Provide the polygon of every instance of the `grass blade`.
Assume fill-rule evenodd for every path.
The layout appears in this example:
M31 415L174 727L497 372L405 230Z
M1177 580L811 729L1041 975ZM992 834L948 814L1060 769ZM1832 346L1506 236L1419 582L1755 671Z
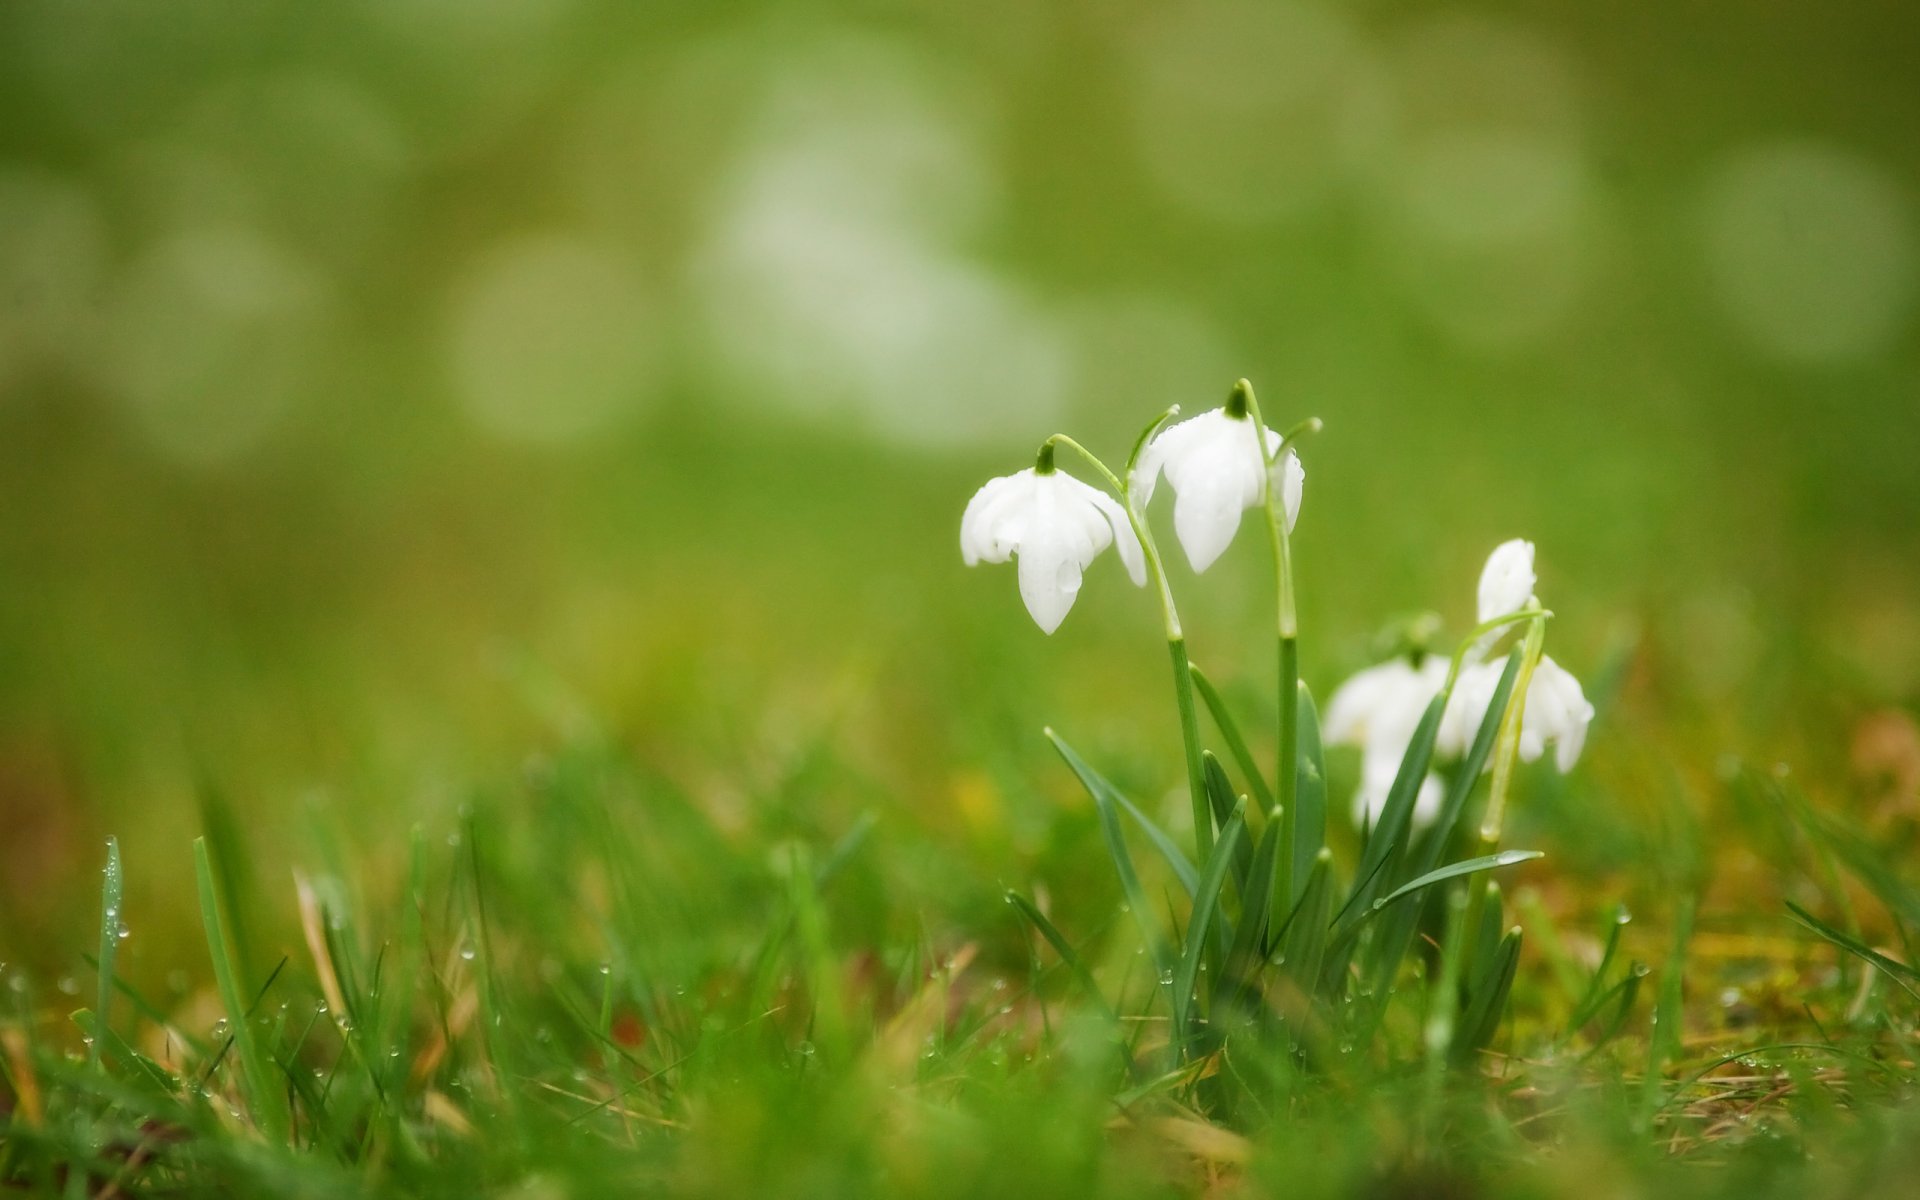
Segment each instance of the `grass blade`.
M1500 939L1487 967L1475 987L1450 1049L1452 1061L1457 1065L1467 1063L1475 1053L1491 1043L1500 1026L1516 971L1523 931L1516 924Z
M1240 809L1240 801L1233 791L1231 783L1219 761L1211 752L1203 752L1203 761L1210 803L1217 822L1222 828ZM1253 848L1242 839L1233 861L1233 872L1236 894L1244 896Z
M1052 730L1048 728L1044 732L1064 761L1080 780L1095 802L1108 850L1121 884L1124 897L1142 932L1159 977L1164 979L1172 969L1172 963L1162 937L1152 923L1151 912L1123 836L1112 796L1118 793Z
M194 840L195 867L202 917L218 987L241 1063L256 1120L272 1142L286 1143L289 1132L289 1114L255 1036L248 1006L243 999L214 872L205 836Z
M1263 776L1221 695L1199 667L1190 664L1189 669L1194 685L1231 755L1247 781L1251 793L1263 812L1271 811L1275 803L1274 793Z
M1244 840L1244 806L1243 802L1235 807L1222 829L1196 896L1173 986L1174 1038L1176 1047L1182 1049L1188 1044L1191 1007L1200 964L1204 959L1209 932L1227 874Z
M1053 947L1095 1004L1111 1022L1118 1018L1099 990L1096 981L1075 948L1046 916L1030 901L1015 891L1009 890L1005 893L1006 899Z
M1292 895L1286 898L1289 907L1302 894L1317 855L1326 842L1326 778L1322 740L1316 705L1305 683L1301 681L1298 686L1296 776L1294 813L1285 815L1292 821L1293 834Z
M1590 983L1569 1021L1568 1030L1569 1034L1590 1021L1606 1002L1606 995L1602 991L1606 974L1617 953L1625 926L1632 920L1625 904L1617 906L1598 966L1594 972Z
M1108 798L1130 816L1167 863L1189 898L1194 895L1199 883L1198 871L1173 839L1139 807L1105 780L1095 775L1107 789Z
M1691 936L1696 900L1690 893L1682 899L1675 919L1673 944L1663 970L1648 1039L1648 1057L1641 1100L1640 1129L1646 1129L1663 1106L1664 1072L1667 1062L1680 1048L1683 1016L1683 982L1686 964L1686 952Z
M1271 926L1270 908L1280 839L1280 822L1274 814L1269 817L1253 855L1246 888L1242 895L1242 912L1235 936L1225 958L1221 979L1223 993L1237 1000L1251 992L1253 968L1264 959L1262 952Z
M1447 696L1443 693L1430 702L1410 742L1377 823L1369 836L1355 875L1356 881L1345 909L1363 908L1386 876L1388 865L1401 850L1406 839L1417 794L1426 777Z
M1797 922L1821 938L1859 958L1878 969L1915 999L1920 1001L1920 995L1911 984L1920 982L1920 971L1880 953L1864 943L1820 920L1789 899L1785 904Z
M1542 858L1545 852L1525 850L1506 850L1494 854L1456 862L1427 873L1402 885L1386 896L1375 900L1367 909L1355 911L1350 907L1343 915L1333 937L1335 943L1351 935L1369 918L1399 901L1416 894L1435 884L1463 876Z
M98 982L96 1014L103 1031L110 1026L115 962L122 924L121 910L124 887L122 867L117 838L110 836L106 839L107 859L103 874L102 897L102 914L97 968ZM100 1064L105 1040L104 1036L92 1036L89 1051L90 1062L96 1067Z

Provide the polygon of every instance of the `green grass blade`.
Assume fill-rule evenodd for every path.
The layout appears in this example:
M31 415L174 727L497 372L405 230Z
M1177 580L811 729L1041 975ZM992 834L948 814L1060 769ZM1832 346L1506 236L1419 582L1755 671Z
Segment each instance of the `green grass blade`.
M1411 740L1382 810L1381 817L1370 833L1356 873L1356 881L1345 908L1363 908L1388 875L1387 866L1404 848L1418 791L1426 777L1446 700L1443 693L1430 702Z
M1096 775L1096 779L1107 788L1108 799L1127 813L1167 863L1190 899L1198 888L1199 874L1191 861L1173 839L1137 805L1102 778Z
M117 838L110 836L106 839L107 859L103 874L102 897L102 912L97 970L98 981L96 1014L103 1029L110 1026L115 960L123 924L121 911L124 888L123 873ZM95 1036L90 1039L89 1060L96 1067L100 1064L105 1037Z
M1625 1027L1630 1016L1642 981L1649 972L1645 965L1637 961L1631 964L1627 974L1611 988L1598 997L1589 1020L1599 1016L1611 1003L1613 1016L1602 1029L1582 1059L1590 1058L1616 1037ZM1569 1036L1578 1029L1579 1025L1569 1025Z
M1110 1021L1118 1019L1099 989L1097 983L1076 949L1047 917L1029 899L1009 889L1005 894L1006 899L1053 947L1092 1001Z
M1235 807L1222 829L1196 895L1173 985L1174 1035L1176 1047L1184 1049L1191 1034L1189 1021L1200 964L1205 957L1210 929L1227 875L1244 839L1244 806L1243 802Z
M1159 977L1166 978L1173 965L1163 939L1156 928L1119 822L1117 809L1111 798L1115 793L1111 786L1049 727L1045 734L1094 800L1109 853L1120 881L1124 898L1142 932Z
M227 927L205 836L194 841L195 867L203 922L217 984L240 1060L256 1120L272 1142L286 1143L289 1133L289 1116L281 1092L258 1043L250 1016L250 1006L244 1002L233 954L229 946Z
M1785 902L1793 917L1797 922L1821 938L1861 959L1879 970L1914 998L1920 1001L1920 995L1911 984L1920 982L1920 971L1883 954L1855 938L1814 917L1802 907L1790 900Z
M1648 1039L1648 1054L1641 1099L1640 1128L1646 1129L1663 1106L1666 1064L1680 1048L1683 1017L1683 983L1686 965L1686 952L1691 936L1697 898L1689 894L1682 898L1675 920L1672 947L1663 970Z
M1605 976L1617 953L1625 927L1632 919L1624 904L1617 906L1598 966L1594 972L1589 986L1576 1006L1567 1028L1570 1033L1587 1023L1607 1001L1603 991Z
M1271 925L1270 909L1280 840L1280 821L1277 814L1270 814L1253 855L1246 888L1243 894L1241 918L1225 959L1221 981L1224 994L1237 999L1246 997L1251 989L1253 973L1264 960L1263 950Z
M1317 855L1326 842L1326 798L1327 786L1322 740L1317 708L1306 683L1298 682L1296 777L1294 811L1287 815L1293 829L1292 895L1285 899L1289 907L1303 891Z
M1317 994L1326 964L1328 917L1332 895L1331 869L1332 853L1324 848L1316 858L1301 898L1277 935L1276 950L1282 973L1293 982L1303 997L1311 997Z
M1203 752L1203 761L1210 804L1218 824L1222 829L1240 808L1241 802L1232 789L1232 785L1218 759L1209 752ZM1236 894L1245 896L1247 875L1251 865L1252 847L1242 838L1233 861L1232 868Z
M1362 910L1349 909L1343 913L1333 937L1336 942L1353 935L1368 919L1393 905L1438 883L1479 872L1496 869L1544 857L1544 852L1525 850L1508 850L1450 864L1427 873L1406 883Z
M1200 668L1190 664L1189 669L1197 692L1200 696L1230 754L1246 779L1251 793L1263 812L1271 811L1275 803L1274 793L1264 777L1222 696Z
M1457 1064L1465 1064L1481 1049L1491 1044L1500 1026L1516 972L1522 937L1521 927L1513 926L1499 941L1485 969L1473 989L1468 1005L1450 1049L1452 1060Z

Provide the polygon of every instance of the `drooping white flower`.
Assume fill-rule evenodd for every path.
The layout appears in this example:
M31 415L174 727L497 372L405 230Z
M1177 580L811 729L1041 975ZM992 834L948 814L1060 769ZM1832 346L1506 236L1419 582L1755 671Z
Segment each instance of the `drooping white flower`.
M1085 569L1109 544L1115 545L1127 572L1137 586L1146 585L1144 552L1123 507L1107 494L1059 470L1042 472L1029 468L1015 474L990 480L970 500L961 518L960 543L965 563L1017 561L1020 591L1026 607L1044 633L1054 633L1075 602Z
M1175 531L1195 572L1205 571L1231 543L1244 511L1264 502L1270 474L1267 459L1281 445L1281 434L1264 428L1257 439L1251 416L1236 416L1221 407L1167 427L1152 439L1135 466L1132 482L1144 512L1162 472L1175 493ZM1305 471L1291 449L1270 471L1277 484L1286 528L1291 532L1299 511Z
M1554 744L1556 768L1564 774L1572 769L1581 754L1594 711L1575 676L1544 654L1536 667L1527 691L1518 749L1522 761L1532 762L1541 758L1548 743ZM1448 756L1464 756L1487 713L1505 667L1502 663L1472 663L1463 668L1443 718L1437 749Z
M1478 583L1478 622L1485 623L1518 612L1532 602L1537 579L1534 568L1535 550L1533 543L1522 539L1513 539L1498 546L1488 558Z
M1377 824L1402 761L1428 705L1444 686L1449 666L1447 658L1428 655L1416 666L1402 657L1362 670L1341 685L1330 699L1321 733L1327 743L1359 746L1362 757L1361 783L1353 802L1354 823ZM1437 818L1443 795L1439 781L1430 774L1421 782L1412 820L1420 827Z

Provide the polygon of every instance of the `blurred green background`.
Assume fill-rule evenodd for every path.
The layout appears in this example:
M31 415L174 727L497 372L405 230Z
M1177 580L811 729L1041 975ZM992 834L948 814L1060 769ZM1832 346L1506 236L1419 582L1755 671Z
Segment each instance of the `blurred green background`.
M87 940L102 837L117 832L127 855L134 972L166 965L169 927L192 930L184 863L203 789L231 798L276 895L316 813L389 863L414 822L445 831L460 805L585 740L622 747L744 847L792 836L825 842L877 807L903 912L996 904L999 883L1066 870L1038 860L1078 804L1037 732L1050 720L1143 788L1173 788L1180 774L1153 605L1103 562L1059 635L1043 640L1020 609L1010 570L961 567L956 523L967 496L1061 428L1116 459L1161 406L1210 407L1244 374L1278 425L1319 414L1299 543L1307 678L1321 693L1372 656L1374 632L1393 614L1436 607L1460 630L1485 551L1512 535L1537 540L1556 657L1589 679L1611 660L1626 672L1593 740L1588 797L1613 811L1673 802L1630 779L1711 780L1723 755L1793 763L1831 803L1912 802L1920 678L1920 154L1912 14L1899 6L1347 3L620 4L593 0L349 0L321 5L13 0L0 16L0 958L57 969ZM1249 535L1204 582L1176 573L1198 660L1254 704L1270 667L1264 550Z

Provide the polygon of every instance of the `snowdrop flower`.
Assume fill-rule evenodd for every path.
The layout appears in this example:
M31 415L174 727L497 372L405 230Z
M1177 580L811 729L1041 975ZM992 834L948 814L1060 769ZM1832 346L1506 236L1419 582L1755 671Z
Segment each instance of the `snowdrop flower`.
M1554 744L1556 768L1563 774L1572 770L1582 751L1594 711L1575 676L1544 654L1537 664L1526 694L1518 751L1521 759L1530 763L1543 757L1547 743ZM1486 716L1505 666L1500 663L1476 663L1463 667L1439 730L1438 750L1450 756L1464 755Z
M1534 566L1535 550L1533 543L1522 539L1513 539L1498 546L1488 558L1478 583L1478 621L1483 624L1518 612L1534 601L1533 591L1536 581Z
M1321 733L1327 744L1357 745L1362 751L1361 783L1353 804L1354 824L1377 825L1402 761L1428 705L1445 684L1450 662L1443 656L1425 655L1416 666L1403 657L1363 670L1343 683L1331 696ZM1431 774L1423 780L1415 804L1413 820L1418 827L1430 824L1438 815L1443 796L1440 782Z
M1109 544L1114 544L1129 575L1138 587L1146 584L1144 552L1124 509L1106 493L1051 466L1051 455L1043 452L1041 466L988 481L969 502L961 520L960 541L964 561L971 567L979 562L1004 562L1016 556L1020 591L1027 609L1045 634L1053 633L1075 603L1084 570Z
M1132 483L1144 512L1162 472L1175 493L1175 531L1194 571L1204 572L1231 543L1243 512L1265 501L1268 486L1277 486L1286 528L1291 533L1299 511L1305 471L1292 450L1270 468L1267 460L1282 444L1281 434L1265 428L1257 440L1251 416L1220 407L1168 427L1152 439L1135 466Z

